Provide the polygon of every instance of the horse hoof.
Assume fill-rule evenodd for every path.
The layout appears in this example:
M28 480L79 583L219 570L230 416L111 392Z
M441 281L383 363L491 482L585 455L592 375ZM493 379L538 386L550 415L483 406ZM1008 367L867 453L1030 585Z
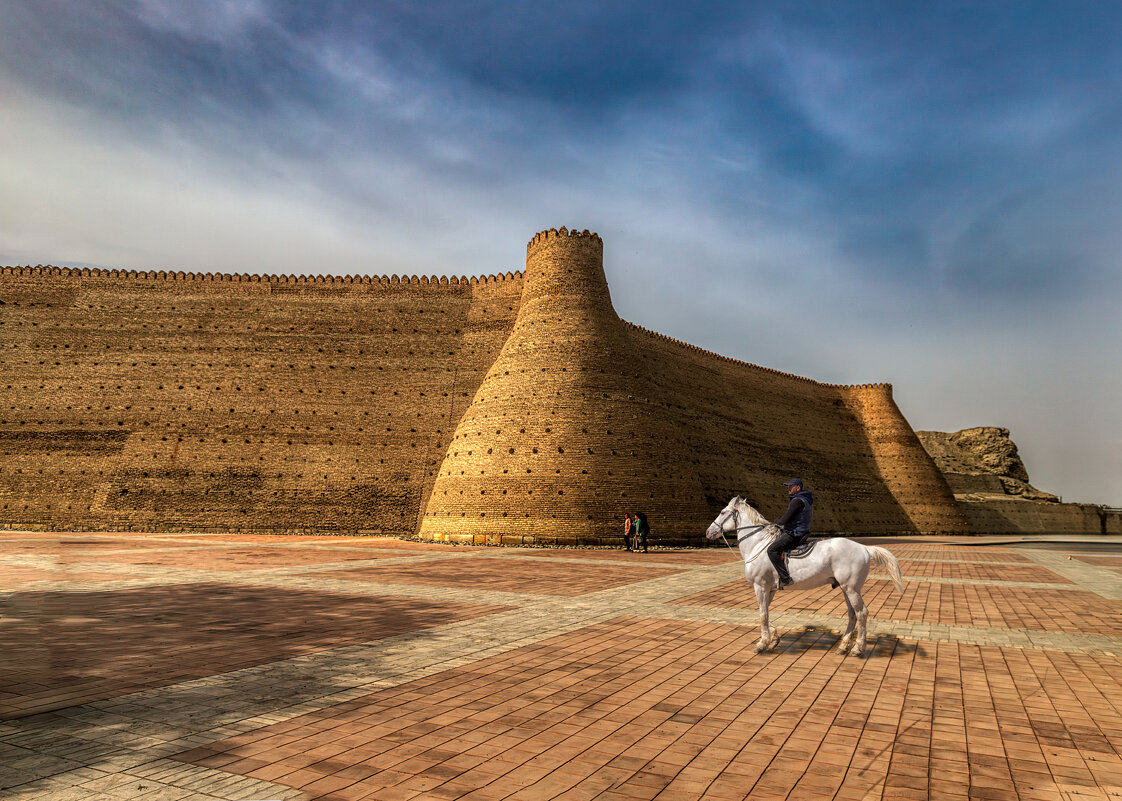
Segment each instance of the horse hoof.
M836 649L836 653L843 656L849 653L851 646L843 643L839 645Z
M863 648L854 647L850 650L849 655L859 658L863 658L865 653Z

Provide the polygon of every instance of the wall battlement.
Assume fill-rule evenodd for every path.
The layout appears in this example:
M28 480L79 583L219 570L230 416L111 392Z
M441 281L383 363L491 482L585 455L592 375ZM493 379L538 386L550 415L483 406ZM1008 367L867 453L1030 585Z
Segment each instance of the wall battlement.
M542 231L534 235L529 241L527 245L528 251L540 244L547 242L548 240L566 237L578 237L602 243L601 239L597 233L591 232L587 229L580 231L574 230L570 230L563 226L561 229L550 229Z
M874 534L965 531L965 524L943 479L894 404L890 384L833 385L724 357L621 320L614 309L603 269L604 242L597 234L564 228L541 231L527 242L526 269L477 277L265 275L31 267L0 268L0 526L81 529L324 531L386 533L449 541L564 544L617 542L623 512L645 510L657 541L699 542L706 525L733 494L743 495L770 515L782 511L782 480L801 474L817 492L817 530Z
M329 286L395 286L402 285L425 286L491 283L521 278L521 271L477 276L399 276L395 274L388 276L349 275L345 276L202 273L157 270L146 271L92 268L75 268L38 265L34 267L0 267L0 276L120 279L147 281L167 281L284 284L311 284Z
M721 361L751 369L758 370L799 381L830 388L855 390L860 389L874 389L891 391L892 387L891 383L872 383L848 385L831 384L768 367L754 364L716 353L652 330L637 324L625 321L628 326L641 333L652 338L672 343L693 352Z

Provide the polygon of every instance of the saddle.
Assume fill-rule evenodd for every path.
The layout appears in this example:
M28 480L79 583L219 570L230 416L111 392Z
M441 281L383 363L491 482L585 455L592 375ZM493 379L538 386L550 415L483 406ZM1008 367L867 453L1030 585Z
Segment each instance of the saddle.
M807 538L804 542L789 550L782 553L782 557L785 566L789 567L790 560L803 558L809 555L817 543L821 541L820 539L813 539ZM831 586L836 589L839 585L836 579L831 579Z
M808 556L814 547L820 540L807 538L808 539L794 548L783 552L784 560L803 558Z

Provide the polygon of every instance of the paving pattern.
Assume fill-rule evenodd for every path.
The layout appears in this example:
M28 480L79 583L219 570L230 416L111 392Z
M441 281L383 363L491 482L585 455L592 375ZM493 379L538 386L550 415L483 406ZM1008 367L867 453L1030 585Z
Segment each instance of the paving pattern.
M833 653L846 613L836 589L779 593L771 618L784 637L774 653L754 653L759 633L754 599L735 555L724 549L621 551L450 547L379 539L246 535L50 535L3 531L0 547L0 798L73 800L290 799L336 801L607 799L1116 799L1122 798L1122 580L1118 555L978 545L976 541L891 543L905 570L905 593L876 575L867 583L871 650L863 660Z

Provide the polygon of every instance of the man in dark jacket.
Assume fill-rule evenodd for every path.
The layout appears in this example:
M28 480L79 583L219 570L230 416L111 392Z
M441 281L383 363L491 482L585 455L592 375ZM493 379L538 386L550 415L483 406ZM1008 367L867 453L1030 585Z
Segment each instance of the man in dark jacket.
M637 552L641 544L643 553L648 552L647 539L650 530L646 514L642 512L636 512L634 518L634 548Z
M788 488L789 504L787 510L775 523L783 529L783 533L768 547L768 555L779 576L777 588L781 588L791 583L791 579L782 559L783 552L794 548L803 543L810 532L810 525L812 518L813 497L811 491L803 489L803 479L794 478L784 484Z

